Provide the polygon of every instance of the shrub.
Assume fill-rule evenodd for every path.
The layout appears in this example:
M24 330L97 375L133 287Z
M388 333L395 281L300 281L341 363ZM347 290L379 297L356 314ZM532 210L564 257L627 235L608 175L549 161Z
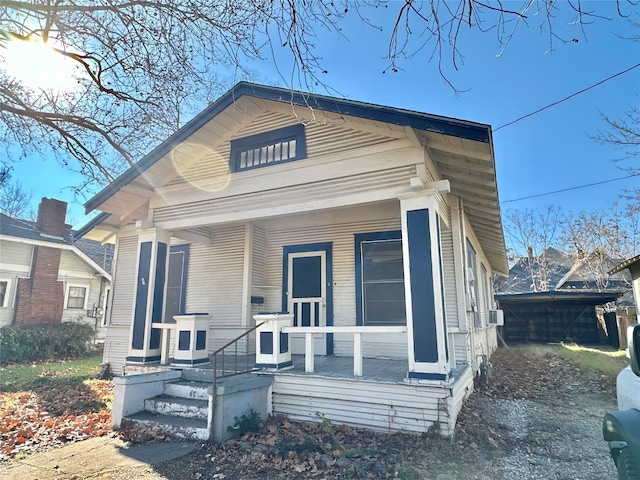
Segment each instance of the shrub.
M93 329L90 325L70 322L49 326L33 326L29 327L7 326L0 328L0 364L15 363L24 363L36 361L74 358L86 355L91 351L91 341L93 337Z
M234 425L227 427L227 431L232 433L238 436L242 436L246 433L258 433L261 429L263 423L259 413L252 409L248 413L238 417L234 417L235 422Z

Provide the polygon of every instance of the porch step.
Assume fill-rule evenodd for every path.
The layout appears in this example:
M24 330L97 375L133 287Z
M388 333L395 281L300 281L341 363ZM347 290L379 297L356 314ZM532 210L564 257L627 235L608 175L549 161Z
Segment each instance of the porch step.
M202 382L190 381L180 380L182 381L173 382L165 384L164 390L164 394L173 397L201 400L208 402L209 396L208 389L211 384Z
M182 380L187 381L198 382L211 384L213 381L213 372L212 368L186 368L182 370Z
M207 419L208 413L208 401L191 398L180 398L164 394L150 399L145 399L145 410L155 414L168 415L178 417Z
M181 438L200 440L209 440L209 431L207 427L207 420L198 418L188 418L157 414L147 411L143 411L132 415L126 416L125 419L142 426L158 425L161 430L167 434Z

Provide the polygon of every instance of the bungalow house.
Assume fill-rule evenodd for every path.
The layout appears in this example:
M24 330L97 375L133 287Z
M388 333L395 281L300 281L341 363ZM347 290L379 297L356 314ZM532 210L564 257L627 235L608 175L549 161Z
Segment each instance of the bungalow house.
M424 431L436 425L445 436L452 433L463 400L473 390L473 377L497 346L491 275L508 273L499 205L491 129L488 125L401 109L241 82L85 204L86 210L102 212L79 232L87 238L116 244L113 296L107 324L104 361L110 364L118 385L138 382L159 363L171 363L185 374L229 342L243 354L256 355L255 364L269 381L266 403L270 412L308 421L328 420L385 431ZM144 406L128 407L116 397L114 424ZM181 331L173 317L200 323ZM185 359L183 349L195 349L199 356ZM150 388L135 394L144 398L158 394ZM128 395L117 386L115 395Z
M105 330L102 324L111 281L110 268L113 246L103 246L94 241L82 240L74 244L70 227L65 225L66 203L55 199L43 198L40 204L36 223L0 214L0 326L11 325L25 326L36 325L49 325L72 321L88 323L96 329L96 338L104 338Z

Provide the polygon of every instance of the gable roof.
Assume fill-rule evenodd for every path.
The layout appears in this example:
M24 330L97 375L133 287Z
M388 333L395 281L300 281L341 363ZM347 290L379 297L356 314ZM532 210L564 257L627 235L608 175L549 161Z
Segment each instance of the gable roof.
M528 265L528 261L527 257L521 257L509 270L509 275L505 278L497 279L496 283L496 287L499 292L503 294L518 294L532 291L533 280L531 277L531 270ZM539 257L545 256L547 270L549 271L544 274L548 276L548 283L550 291L557 287L559 281L571 270L573 263L569 258L553 247L547 247ZM541 265L536 261L533 265L534 275L537 275Z
M59 245L70 245L72 241L70 230L65 230L64 238L58 238L45 235L42 235L35 222L10 217L0 212L0 235L13 237Z
M220 137L234 135L214 121L219 118L230 117L245 109L258 109L265 101L308 108L314 112L326 112L404 128L410 138L427 148L430 156L443 178L450 181L451 193L463 199L463 207L477 237L494 271L505 274L508 270L497 188L491 129L489 125L409 110L314 94L305 93L283 88L240 82L87 202L85 208L87 213L97 209L104 212L79 230L82 236L101 225L105 233L99 238L104 242L127 221L146 220L145 204L157 188L165 185L168 180L162 175L172 167L163 164L162 159L166 158L176 146L186 141L206 126L220 129Z
M18 241L34 245L42 245L73 252L92 268L104 276L110 279L111 265L114 249L113 245L102 245L97 241L83 239L74 242L74 238L70 228L65 229L63 238L52 237L41 233L36 222L10 217L0 212L0 238L9 241Z
M43 235L35 222L11 217L0 212L0 235L5 236L19 238L36 242L40 242L49 243L53 245L72 245L71 230L66 229L64 233L64 238L53 237L49 235Z

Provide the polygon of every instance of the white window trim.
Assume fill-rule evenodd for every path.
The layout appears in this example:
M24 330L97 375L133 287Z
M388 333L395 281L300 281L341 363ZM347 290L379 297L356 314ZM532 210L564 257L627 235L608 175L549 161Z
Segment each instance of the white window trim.
M87 310L88 301L89 297L90 285L81 283L67 283L65 291L64 309L68 309L76 311L83 310ZM79 308L74 307L70 308L68 307L69 293L72 287L85 288L85 292L84 303L83 307Z
M110 316L111 300L111 286L105 288L104 297L102 303L102 313L101 326L105 328L108 324L108 316Z
M13 299L14 295L12 295L13 291L12 289L13 285L13 279L11 278L0 277L0 282L7 282L7 287L3 304L0 304L0 308L8 308L12 307L13 303Z

